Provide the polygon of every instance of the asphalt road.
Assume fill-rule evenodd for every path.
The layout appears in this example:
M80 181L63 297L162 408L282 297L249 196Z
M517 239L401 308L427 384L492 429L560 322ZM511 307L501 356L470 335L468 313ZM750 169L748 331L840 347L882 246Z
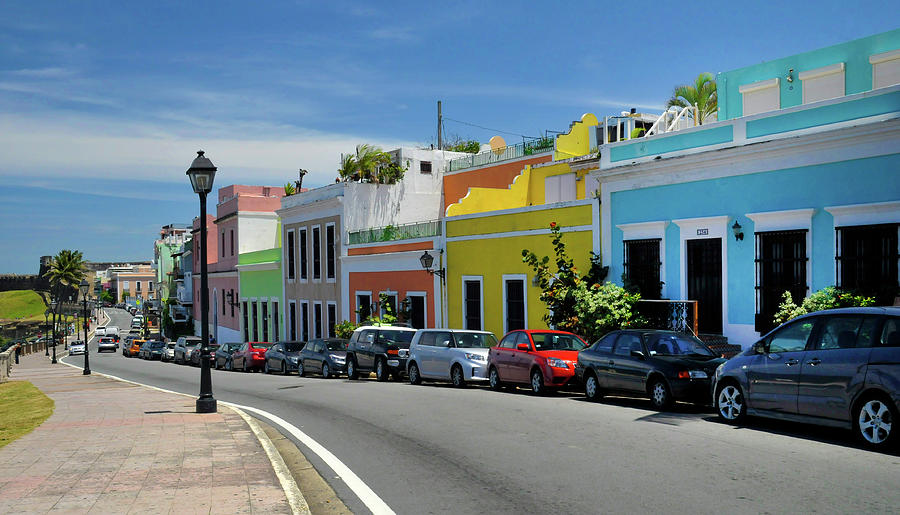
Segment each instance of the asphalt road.
M591 404L575 393L535 397L523 391L493 392L482 386L458 390L448 386L374 382L212 371L215 398L266 410L296 425L342 460L397 513L567 513L630 512L745 513L774 512L896 512L900 503L900 457L859 449L846 431L753 419L748 427L733 427L717 422L713 411L681 404L674 412L660 413L651 409L648 401L617 398ZM125 358L120 352L97 355L92 345L91 370L194 395L199 392L199 368ZM353 512L364 513L367 509L321 460L295 441ZM109 310L112 326L129 327L130 316L121 310ZM81 356L65 359L81 365Z

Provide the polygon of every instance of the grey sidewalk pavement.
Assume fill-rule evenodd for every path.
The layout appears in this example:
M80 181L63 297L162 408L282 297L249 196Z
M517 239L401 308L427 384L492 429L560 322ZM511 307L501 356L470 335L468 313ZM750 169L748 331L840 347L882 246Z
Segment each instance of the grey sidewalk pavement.
M291 513L290 504L269 459L259 440L239 414L221 404L217 414L194 414L194 399L138 386L96 375L84 376L80 370L62 364L52 365L42 353L23 357L21 365L14 366L12 380L29 380L56 403L52 416L32 432L0 449L0 513L41 513L50 512L97 513Z

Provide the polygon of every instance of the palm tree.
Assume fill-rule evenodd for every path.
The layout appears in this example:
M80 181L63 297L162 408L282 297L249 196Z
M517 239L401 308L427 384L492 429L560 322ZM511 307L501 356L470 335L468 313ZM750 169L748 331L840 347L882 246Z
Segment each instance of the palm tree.
M44 275L49 281L51 286L50 290L51 298L55 298L57 302L56 307L53 311L54 328L57 323L57 319L62 303L62 293L67 289L75 288L85 276L85 262L81 251L64 249L51 259L48 270Z
M666 107L679 107L696 106L698 112L697 123L702 125L704 121L717 112L717 98L716 83L711 73L706 72L698 75L692 85L682 85L675 88L672 98L668 100Z

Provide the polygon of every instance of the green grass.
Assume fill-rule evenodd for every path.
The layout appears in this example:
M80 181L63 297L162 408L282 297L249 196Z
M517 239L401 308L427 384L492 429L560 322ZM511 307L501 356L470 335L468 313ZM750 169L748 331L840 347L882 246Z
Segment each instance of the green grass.
M52 414L55 402L46 396L31 383L26 381L11 381L0 385L0 448L30 432L42 423Z
M28 319L38 315L43 319L43 314L47 308L39 294L31 290L14 290L10 291L0 292L0 319L18 319L23 318Z

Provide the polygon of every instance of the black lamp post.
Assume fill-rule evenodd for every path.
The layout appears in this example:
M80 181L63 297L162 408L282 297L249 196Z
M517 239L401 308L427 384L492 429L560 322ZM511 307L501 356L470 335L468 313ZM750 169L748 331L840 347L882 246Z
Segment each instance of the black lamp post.
M217 404L212 392L209 352L209 295L207 271L206 197L212 188L217 169L201 150L193 161L186 173L190 179L194 193L198 194L200 202L200 262L201 286L200 290L201 312L201 360L200 395L196 402L196 413L215 413L217 409Z
M53 349L51 362L53 365L57 363L56 351L57 339L56 330L58 309L60 301L56 300L51 303L53 310L52 338L52 349Z
M45 356L49 356L49 319L50 311L49 309L44 312L45 318L44 332L45 350Z
M90 375L91 373L89 362L89 343L88 339L89 321L87 304L87 300L89 285L84 278L79 285L79 289L82 295L84 322L85 345L83 375Z

